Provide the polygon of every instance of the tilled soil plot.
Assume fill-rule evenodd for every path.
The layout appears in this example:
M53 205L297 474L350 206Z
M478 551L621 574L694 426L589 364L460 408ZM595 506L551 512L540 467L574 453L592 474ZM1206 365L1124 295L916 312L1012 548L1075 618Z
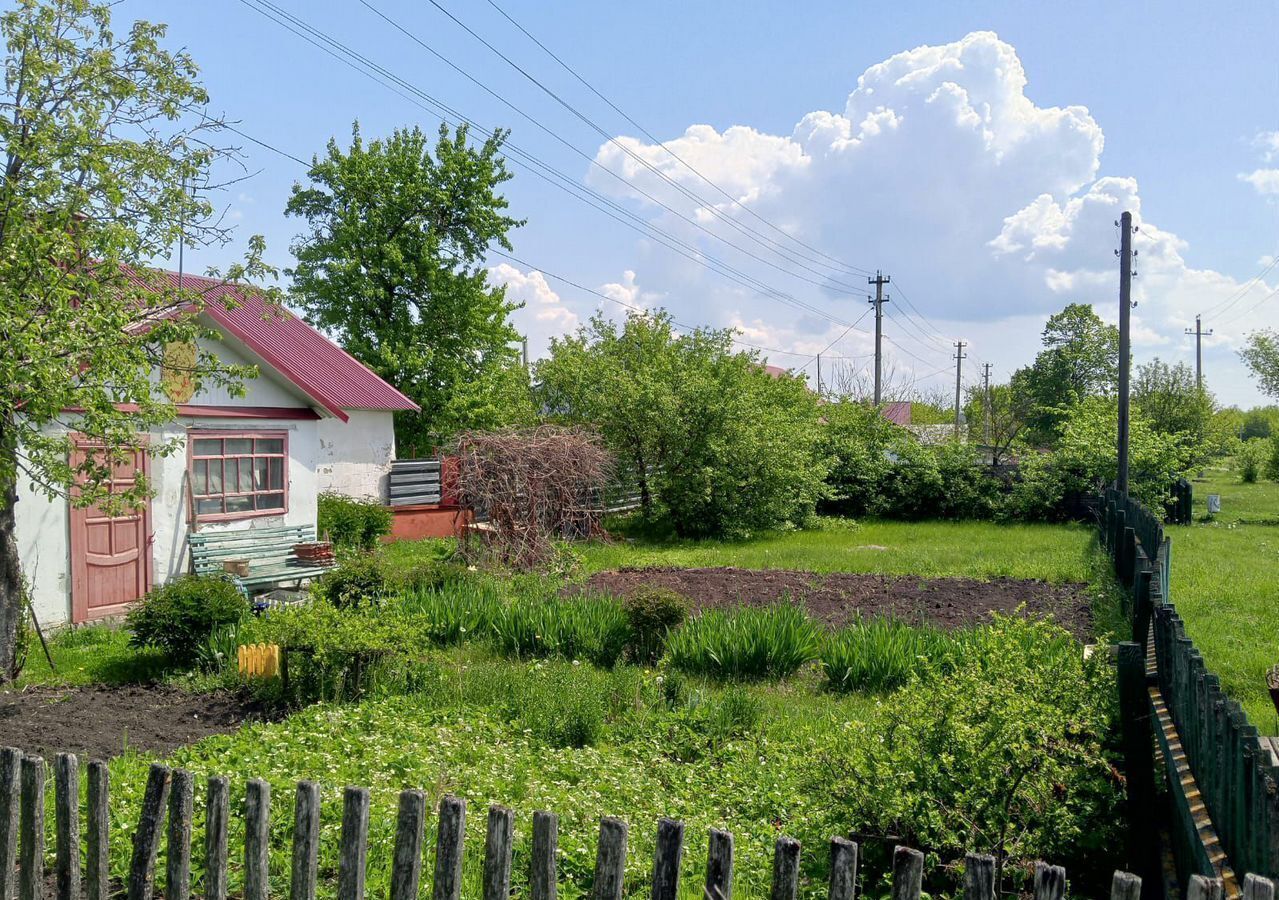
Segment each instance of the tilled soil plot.
M0 746L10 746L51 759L58 752L74 752L86 758L109 758L129 749L163 754L210 735L235 731L247 721L262 718L259 708L227 692L196 694L161 685L112 686L98 685L82 687L36 687L0 694Z
M671 589L689 598L697 608L726 608L741 605L760 606L784 600L802 603L814 618L836 627L859 617L881 616L951 628L989 622L993 612L1014 613L1024 605L1027 616L1051 618L1083 642L1092 636L1092 616L1084 583L1051 584L1043 581L1005 578L983 581L964 578L929 578L836 573L826 574L787 570L752 570L728 567L722 568L632 568L596 573L585 582L585 589L626 596L645 584Z

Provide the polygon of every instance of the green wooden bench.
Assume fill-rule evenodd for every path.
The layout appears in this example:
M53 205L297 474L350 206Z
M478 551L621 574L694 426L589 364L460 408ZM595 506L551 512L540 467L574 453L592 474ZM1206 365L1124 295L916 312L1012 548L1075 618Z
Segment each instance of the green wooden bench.
M297 559L293 551L294 544L315 541L315 526L305 525L194 533L187 535L196 575L225 575L224 563L229 560L245 559L249 561L248 575L227 575L247 593L292 582L297 583L317 577L332 568L332 564L303 563Z

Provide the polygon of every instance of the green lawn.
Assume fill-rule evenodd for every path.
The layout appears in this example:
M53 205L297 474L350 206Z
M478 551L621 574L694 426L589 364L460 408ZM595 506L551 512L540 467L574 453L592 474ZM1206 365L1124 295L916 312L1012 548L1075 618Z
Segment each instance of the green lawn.
M1242 703L1252 721L1265 734L1279 734L1279 722L1265 686L1265 669L1279 662L1279 483L1243 484L1235 471L1216 469L1207 471L1205 480L1194 482L1194 525L1167 527L1166 532L1172 542L1171 597L1210 670L1218 674L1228 692ZM1220 493L1223 512L1211 520L1207 520L1207 494Z
M822 528L765 535L743 542L695 541L624 541L591 545L584 550L586 569L591 572L630 566L782 568L824 572L845 572L933 577L960 576L981 579L1000 577L1039 579L1057 583L1090 581L1094 575L1093 530L1082 525L1008 525L985 522L909 522L869 521L852 526L839 520L824 520Z

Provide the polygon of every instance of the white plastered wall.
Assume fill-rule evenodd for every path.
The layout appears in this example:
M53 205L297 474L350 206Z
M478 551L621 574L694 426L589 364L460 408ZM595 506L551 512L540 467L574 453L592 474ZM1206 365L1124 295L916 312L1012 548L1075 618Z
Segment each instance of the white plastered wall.
M337 419L325 419L317 422L318 446L317 485L320 492L331 491L358 499L374 499L384 503L388 495L387 483L395 449L393 414L388 411L371 411L353 410L347 412L350 418L346 424Z

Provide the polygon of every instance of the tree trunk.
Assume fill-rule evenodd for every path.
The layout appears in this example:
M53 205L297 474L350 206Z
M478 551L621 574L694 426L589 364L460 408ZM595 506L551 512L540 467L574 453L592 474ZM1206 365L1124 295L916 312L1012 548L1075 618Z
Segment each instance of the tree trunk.
M19 624L23 615L24 589L16 538L16 484L10 483L0 488L0 682L7 682L16 677L15 662Z

